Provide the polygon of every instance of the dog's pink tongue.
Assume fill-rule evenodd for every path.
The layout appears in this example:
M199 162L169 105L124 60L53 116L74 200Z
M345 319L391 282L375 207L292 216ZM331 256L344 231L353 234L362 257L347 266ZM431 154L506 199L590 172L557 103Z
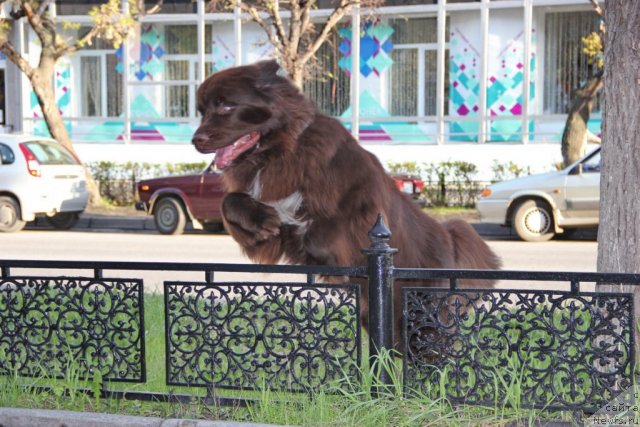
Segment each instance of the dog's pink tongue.
M242 137L232 144L218 149L216 151L215 162L217 169L223 169L229 165L234 160L243 153L254 146L260 140L260 134L257 132L253 132Z

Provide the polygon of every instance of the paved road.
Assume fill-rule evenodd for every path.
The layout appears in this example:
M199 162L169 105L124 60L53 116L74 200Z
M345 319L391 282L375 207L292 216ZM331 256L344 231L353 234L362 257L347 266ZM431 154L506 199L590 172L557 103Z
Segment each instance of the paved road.
M190 262L245 263L250 262L241 252L238 246L227 234L190 233L180 236L164 236L152 231L59 231L33 229L11 234L0 234L0 259L68 260L115 261ZM554 241L543 243L525 243L505 234L499 235L486 235L489 245L503 258L503 269L516 270L572 271L585 272L596 271L597 243L593 240L585 239L577 241ZM144 272L145 288L159 290L163 279L203 280L202 273L181 274ZM256 276L219 273L218 280L256 280ZM305 280L301 277L268 275L262 276L260 280L283 280L292 281ZM521 284L509 283L504 287L533 287L530 283ZM112 272L106 275L126 276L132 273Z

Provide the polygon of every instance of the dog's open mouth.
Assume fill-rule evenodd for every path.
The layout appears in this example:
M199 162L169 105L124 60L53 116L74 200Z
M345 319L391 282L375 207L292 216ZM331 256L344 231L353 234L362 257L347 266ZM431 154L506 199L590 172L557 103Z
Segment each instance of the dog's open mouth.
M217 169L223 169L226 167L242 154L256 145L260 139L260 132L251 132L251 133L243 136L234 142L234 143L216 150L215 162Z

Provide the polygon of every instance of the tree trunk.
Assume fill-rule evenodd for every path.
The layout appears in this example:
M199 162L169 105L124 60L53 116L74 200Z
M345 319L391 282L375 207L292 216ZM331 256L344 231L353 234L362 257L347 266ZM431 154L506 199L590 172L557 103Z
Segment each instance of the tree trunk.
M303 89L304 75L304 67L294 65L291 70L288 70L290 76L289 76L293 83L301 90Z
M52 137L68 149L76 158L80 159L71 141L55 99L55 95L52 81L54 73L54 67L41 65L33 75L30 81L33 89L35 93L48 129ZM85 167L85 172L87 185L90 195L89 204L92 206L98 206L102 203L101 198L97 184Z
M589 120L595 98L596 95L602 86L602 72L589 79L585 85L573 92L572 101L563 133L561 144L561 150L563 159L564 167L566 167L578 160L585 155L588 132L587 124Z
M600 195L600 223L598 235L598 272L640 273L640 185L640 108L640 54L640 9L635 1L624 0L606 0L607 39L605 45L605 65L604 82L605 90ZM640 318L640 287L627 285L597 284L597 291L621 291L634 293L636 323ZM636 346L640 342L636 329Z
M67 148L70 151L76 154L65 126L59 109L56 103L53 86L50 81L53 77L54 73L53 67L48 67L44 68L40 66L33 75L30 81L35 93L48 129L52 137Z

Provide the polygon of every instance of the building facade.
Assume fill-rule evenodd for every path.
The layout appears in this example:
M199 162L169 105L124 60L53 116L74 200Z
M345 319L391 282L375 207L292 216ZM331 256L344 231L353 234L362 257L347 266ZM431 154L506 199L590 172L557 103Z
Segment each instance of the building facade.
M419 0L385 2L379 9L346 18L318 54L318 66L303 88L322 112L340 119L359 141L385 161L435 161L453 158L487 163L496 159L525 163L537 162L542 170L560 158L559 144L572 91L585 81L593 70L581 50L581 38L598 29L599 19L588 0ZM237 13L206 13L204 0L166 0L160 13L145 17L132 40L116 49L100 41L58 62L55 79L56 99L72 138L83 157L136 160L139 153L164 153L169 161L179 153L190 159L195 153L187 147L198 122L195 97L197 87L206 76L221 69L272 57L272 50L262 29ZM4 87L1 123L5 130L47 134L37 102L27 80L5 59L0 62L0 87ZM76 24L74 31L83 32L91 24L87 12L95 1L57 1L55 12L60 20ZM28 27L14 34L14 40L32 61L37 61L38 43ZM596 102L589 129L596 134L600 134L600 102ZM314 19L321 24L329 9L314 10ZM359 37L354 41L354 26L359 20Z

